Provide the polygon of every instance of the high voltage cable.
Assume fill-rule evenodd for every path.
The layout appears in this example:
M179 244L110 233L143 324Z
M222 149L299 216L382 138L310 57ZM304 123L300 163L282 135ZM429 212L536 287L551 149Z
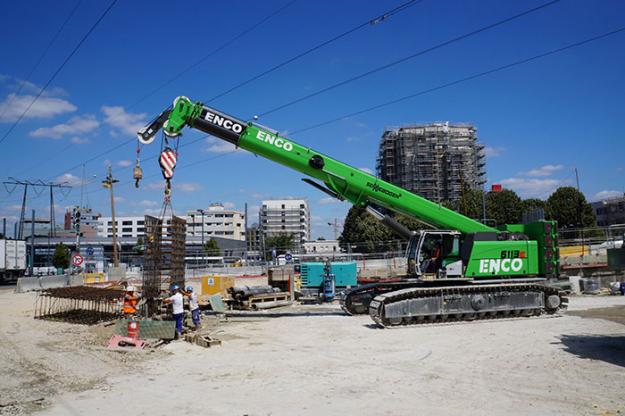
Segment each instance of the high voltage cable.
M329 120L304 128L293 131L292 134L304 132L358 115L391 105L455 85L498 72L542 58L596 41L621 32L625 31L625 26L621 28L558 48L524 59L520 60L469 76L437 86L373 106Z
M118 0L113 0L97 20L90 28L87 33L83 36L79 42L59 67L53 74L18 118L15 122L3 136L0 140L0 144L8 137L30 109L65 66L80 48L89 36L108 13Z
M277 9L272 13L246 29L242 31L237 35L202 57L194 63L190 65L141 98L129 107L131 109L165 87L169 85L184 75L201 64L207 59L229 46L237 40L254 30L296 2L298 0L291 0L291 1Z
M488 25L430 47L419 51L392 62L373 69L339 82L273 108L260 114L261 117L275 112L335 89L371 75L403 63L415 58L457 42L499 26L540 10L559 2L560 0L553 0L507 18Z
M43 60L49 50L63 30L67 24L73 16L81 4L83 0L79 0L51 39L38 59L27 75L22 81L15 95L18 96L22 91L26 83L26 82L30 82L32 76ZM0 121L8 110L9 106L9 101L3 111L0 115Z
M128 107L129 110L151 96L161 89L170 84L195 67L196 67L207 59L225 48L278 14L296 2L298 0L292 0L245 30L241 32L234 37L230 39L214 50L210 52L198 61L196 62L177 74L173 77ZM64 173L69 172L80 167L81 166L116 150L137 140L135 138L131 138L101 153L70 168L64 170L58 174L52 176L58 176Z
M211 102L228 94L242 87L299 59L334 42L355 32L368 26L375 25L384 21L393 15L399 13L424 0L412 0L385 12L358 25L340 34L317 45L286 60L250 78L241 82L209 99L207 102Z

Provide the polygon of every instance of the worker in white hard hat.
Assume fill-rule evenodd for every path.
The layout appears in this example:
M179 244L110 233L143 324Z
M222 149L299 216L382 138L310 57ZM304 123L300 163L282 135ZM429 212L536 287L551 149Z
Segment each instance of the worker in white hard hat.
M192 317L192 321L195 327L195 330L197 330L201 327L200 312L199 304L197 299L197 295L195 294L192 286L187 286L186 290L183 294L188 297L189 301L189 308L191 312Z
M126 317L130 317L136 314L137 310L137 303L140 297L136 293L135 287L131 285L128 285L125 291L122 311Z
M164 299L163 302L167 304L170 303L172 304L172 316L176 324L176 328L177 340L181 337L183 326L184 311L183 306L183 296L180 289L178 285L174 284L171 288L172 296Z

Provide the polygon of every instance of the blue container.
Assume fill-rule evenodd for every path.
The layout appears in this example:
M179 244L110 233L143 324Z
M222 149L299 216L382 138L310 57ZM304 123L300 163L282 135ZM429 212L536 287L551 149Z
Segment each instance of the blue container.
M340 287L357 286L357 265L355 261L350 262L331 262L331 272L335 277L335 287ZM301 264L301 277L302 287L311 288L322 288L324 283L324 268L325 264L321 262L306 262Z
M334 300L335 292L335 275L333 274L328 274L330 275L326 275L324 279L323 294L324 301L328 302L332 302Z

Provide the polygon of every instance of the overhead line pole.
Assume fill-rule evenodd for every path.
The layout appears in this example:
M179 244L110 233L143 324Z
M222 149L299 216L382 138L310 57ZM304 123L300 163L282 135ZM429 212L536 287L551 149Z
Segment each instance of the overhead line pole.
M113 255L113 263L115 268L119 267L119 263L117 245L117 229L115 215L114 186L115 183L120 182L113 178L112 172L112 168L109 164L107 178L102 182L104 187L110 190L111 211L112 219L112 233Z

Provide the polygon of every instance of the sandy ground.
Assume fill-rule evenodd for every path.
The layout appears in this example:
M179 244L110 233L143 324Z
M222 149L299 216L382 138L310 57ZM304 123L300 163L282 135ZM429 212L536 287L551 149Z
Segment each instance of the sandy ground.
M0 290L3 313L0 319L0 351L3 362L10 364L1 370L0 405L25 399L29 406L0 406L0 413L35 412L46 415L119 414L148 415L183 414L227 415L402 415L406 414L521 415L625 415L625 325L602 318L601 308L606 308L608 318L625 306L625 297L594 297L572 298L570 311L582 315L449 324L378 330L367 316L350 317L338 315L336 309L310 307L313 316L287 316L272 318L234 318L218 325L223 346L206 349L183 342L173 342L155 353L141 354L111 353L100 348L94 329L32 320L32 295L17 295Z

